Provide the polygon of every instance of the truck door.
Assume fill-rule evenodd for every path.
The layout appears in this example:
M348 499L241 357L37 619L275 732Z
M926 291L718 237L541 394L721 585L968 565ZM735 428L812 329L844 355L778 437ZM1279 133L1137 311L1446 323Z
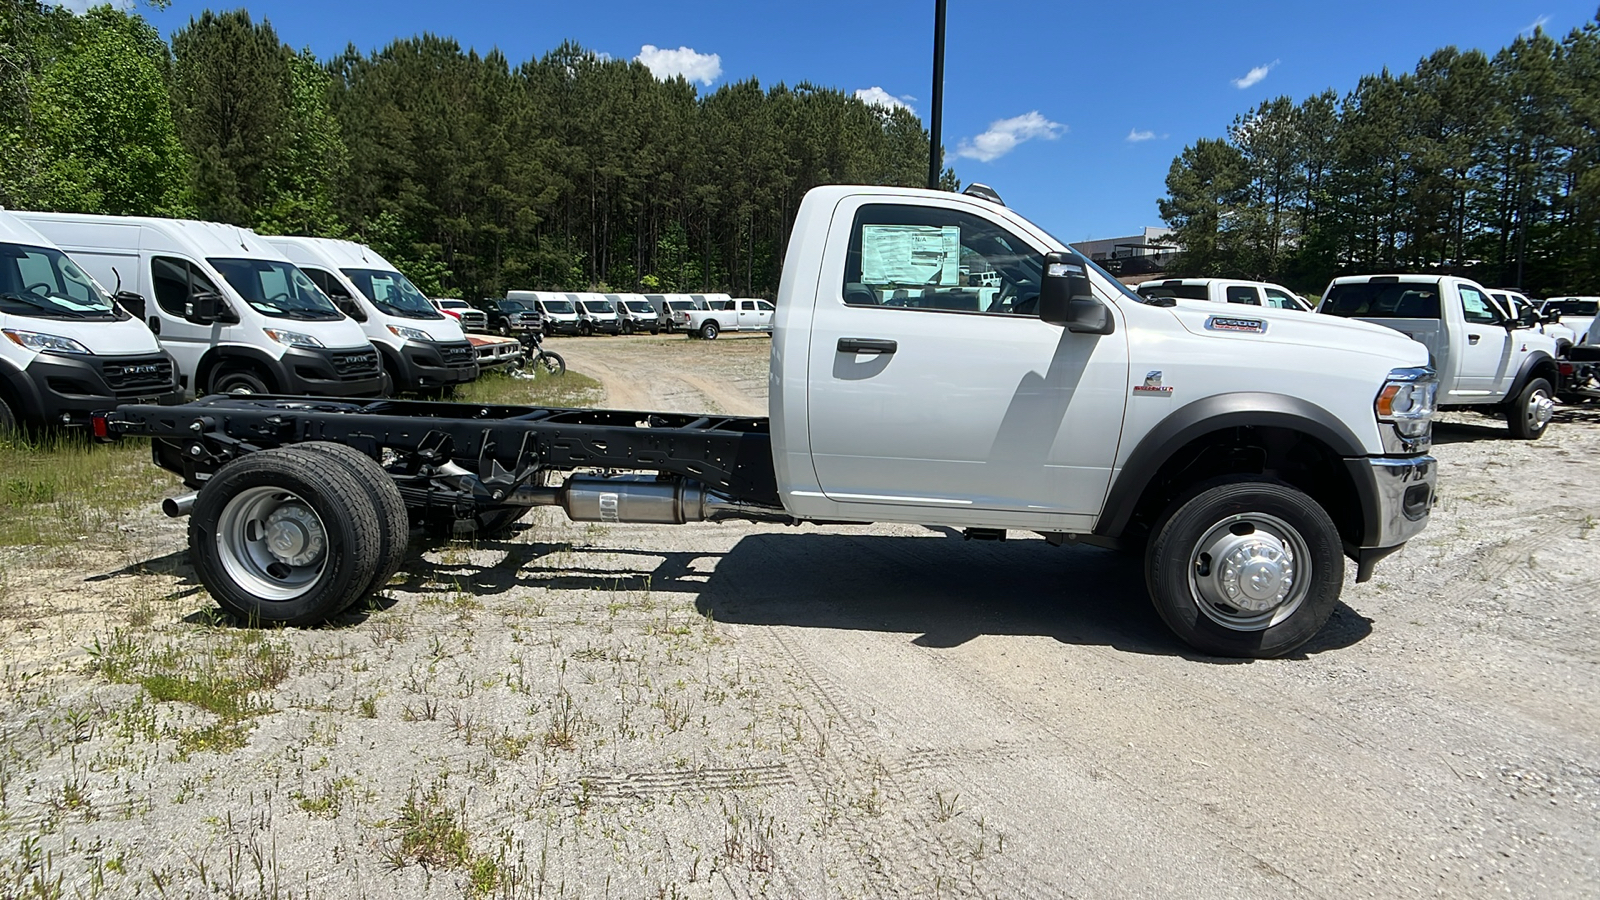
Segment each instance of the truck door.
M175 359L182 374L186 377L188 387L197 397L207 392L208 386L194 383L200 361L208 349L220 343L226 326L220 323L207 326L192 324L184 318L185 307L193 293L204 292L220 293L213 281L194 263L175 256L157 255L151 258L151 281L155 309L152 318L159 319L159 342Z
M1513 335L1505 326L1505 317L1487 296L1470 285L1460 284L1457 289L1464 322L1460 375L1458 384L1462 393L1494 395L1495 400L1508 389L1510 380L1516 373L1512 366L1513 350Z
M1107 490L1126 400L1128 355L1124 327L1111 336L1075 335L1036 317L1043 248L982 208L906 200L877 204L860 197L845 199L834 218L812 320L808 390L809 437L814 468L824 495L844 503L1077 514L1097 514ZM999 290L984 305L979 283L968 272L995 272Z

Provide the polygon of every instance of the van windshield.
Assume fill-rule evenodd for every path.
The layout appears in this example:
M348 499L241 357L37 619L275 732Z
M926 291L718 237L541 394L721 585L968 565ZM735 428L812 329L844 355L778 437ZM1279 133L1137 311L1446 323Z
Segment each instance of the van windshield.
M697 308L694 302L690 300L671 300L666 301L670 309L675 311L692 310Z
M654 307L647 301L634 301L630 300L625 302L627 309L634 313L643 314L654 314Z
M588 312L603 314L614 312L614 308L610 302L605 300L597 300L591 299L583 301L583 305Z
M268 316L310 320L337 320L345 317L302 271L291 263L265 259L236 259L210 258L209 262L252 308Z
M341 270L371 302L383 313L401 317L417 319L439 319L444 318L428 300L404 275L393 271L348 268Z
M546 312L553 314L570 314L574 312L574 306L570 301L562 300L548 300L543 303Z
M15 315L54 318L116 318L115 306L103 292L73 261L58 250L28 245L0 244L0 309Z

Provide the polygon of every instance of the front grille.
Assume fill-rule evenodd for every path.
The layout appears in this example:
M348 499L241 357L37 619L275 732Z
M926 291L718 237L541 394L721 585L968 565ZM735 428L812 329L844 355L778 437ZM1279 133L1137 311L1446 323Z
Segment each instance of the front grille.
M463 311L461 314L461 320L465 326L475 328L481 328L486 326L487 320L486 314L482 312L469 312Z
M102 374L109 387L118 394L135 394L146 393L152 389L169 389L173 384L173 365L171 360L165 357L152 357L121 361L105 361L102 366Z
M469 365L475 362L477 358L477 354L470 343L440 345L439 350L446 366L456 366Z
M337 352L332 355L333 366L341 380L360 380L378 376L380 372L377 350L368 349L345 352Z

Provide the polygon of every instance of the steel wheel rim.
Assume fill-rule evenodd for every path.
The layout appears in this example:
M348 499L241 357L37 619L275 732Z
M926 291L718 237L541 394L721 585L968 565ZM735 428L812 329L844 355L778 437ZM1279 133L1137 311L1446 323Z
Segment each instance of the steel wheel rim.
M1290 618L1308 598L1314 569L1309 548L1297 530L1278 517L1263 513L1244 513L1226 517L1210 527L1191 549L1188 564L1188 580L1192 599L1205 618L1229 630L1244 632L1262 631Z
M1543 389L1532 391L1525 412L1526 421L1530 430L1535 432L1543 430L1549 424L1553 417L1554 401Z
M273 603L295 600L309 592L322 577L328 561L328 530L320 517L300 495L277 487L253 487L240 492L224 504L215 536L219 560L233 581L250 594Z

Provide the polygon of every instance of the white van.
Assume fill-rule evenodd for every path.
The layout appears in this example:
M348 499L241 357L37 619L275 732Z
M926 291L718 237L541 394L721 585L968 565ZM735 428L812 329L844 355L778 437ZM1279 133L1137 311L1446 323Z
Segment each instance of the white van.
M17 215L53 241L103 284L117 283L147 297L146 324L177 362L181 386L194 393L270 393L327 396L377 396L384 386L378 354L357 323L342 314L303 272L253 231L236 226L187 220L19 211Z
M395 390L412 391L431 389L476 380L479 370L476 351L464 334L460 321L441 312L395 267L370 248L352 241L320 238L268 236L264 239L298 266L340 309L360 324L367 337L379 351L384 373Z
M570 293L565 296L573 302L588 322L580 327L584 334L603 333L617 336L622 331L621 322L617 309L604 295L596 293Z
M537 306L543 317L545 335L564 334L582 334L584 316L567 294L535 291L510 290L506 292L506 299L532 302Z
M116 300L135 309L131 314L48 239L10 213L0 210L0 336L0 431L25 424L85 426L92 412L108 410L120 404L143 402L176 402L181 400L174 361L162 348L137 314L142 301L131 293L119 295Z

